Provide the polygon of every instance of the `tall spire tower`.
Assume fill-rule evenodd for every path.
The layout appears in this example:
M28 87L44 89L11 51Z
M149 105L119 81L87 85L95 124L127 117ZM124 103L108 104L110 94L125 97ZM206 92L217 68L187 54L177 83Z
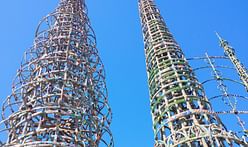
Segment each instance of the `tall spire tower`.
M155 136L155 147L182 146L229 146L236 144L240 145L245 144L236 135L228 132L217 115L213 111L210 103L205 95L202 85L199 83L179 46L174 39L172 35L169 31L153 0L139 0L139 4L140 16L142 24L142 28L145 45L146 62L150 95L151 109L153 120L153 128Z
M8 132L7 142L3 146L48 146L67 147L71 146L94 147L102 146L113 147L113 140L109 127L111 120L111 111L107 101L107 91L105 81L105 75L103 65L99 57L97 48L95 35L91 27L87 14L87 9L84 0L60 0L59 5L55 11L51 13L40 22L35 35L34 45L25 53L24 58L13 84L12 94L7 98L2 107L3 111L2 118Z
M231 47L227 41L220 37L221 36L217 33L216 33L218 38L219 38L220 43L221 47L223 47L225 53L229 58L235 67L247 91L248 91L248 72L247 70L239 60L236 55L235 52L235 50Z

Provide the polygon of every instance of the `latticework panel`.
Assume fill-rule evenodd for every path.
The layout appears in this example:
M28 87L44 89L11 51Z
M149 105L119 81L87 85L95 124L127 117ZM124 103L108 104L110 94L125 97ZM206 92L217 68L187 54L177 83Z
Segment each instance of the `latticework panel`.
M166 26L164 21L155 5L153 0L139 0L139 7L143 34L145 45L146 62L148 77L148 81L150 93L151 109L153 120L153 126L155 137L155 147L176 146L231 146L235 144L245 144L236 136L229 133L217 115L213 112L212 107L205 94L203 87L194 74L193 70L190 66L185 58L183 53Z
M230 46L228 42L220 37L218 33L217 34L218 38L219 37L221 47L223 47L224 51L224 52L229 58L235 67L237 71L238 75L239 73L240 78L242 81L247 91L248 91L248 72L244 65L240 62L235 53L235 50Z
M105 81L105 74L103 65L99 57L96 47L96 40L95 35L90 25L84 0L61 0L57 9L42 20L37 28L34 44L25 54L20 68L14 81L12 93L5 101L2 108L3 110L2 118L6 128L2 131L8 131L8 139L4 146L81 146L85 147L108 146L113 146L113 140L109 127L111 120L111 110L107 101L107 91Z
M208 95L210 101L215 111L216 112L211 112L219 116L227 129L229 134L233 134L241 139L245 142L247 142L248 133L247 128L248 117L247 119L248 111L247 107L248 101L247 93L244 89L245 84L239 79L239 75L236 74L236 69L230 61L228 57L224 56L209 56L206 52L206 55L202 57L196 57L188 59L194 68L194 72L198 75L201 82L205 89L205 91Z

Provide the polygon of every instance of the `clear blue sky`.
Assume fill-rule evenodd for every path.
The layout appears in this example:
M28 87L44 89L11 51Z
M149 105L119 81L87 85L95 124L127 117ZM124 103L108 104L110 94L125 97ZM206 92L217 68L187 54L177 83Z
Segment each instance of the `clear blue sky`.
M90 19L97 36L98 48L106 69L107 75L107 83L109 94L109 101L113 110L112 132L114 134L116 147L153 147L153 137L152 124L149 106L149 99L143 47L143 43L138 12L137 0L86 0L88 5ZM156 0L158 6L167 23L169 28L184 51L187 57L202 55L207 51L212 55L222 55L223 51L219 46L217 39L213 31L218 31L224 38L228 39L236 50L237 54L243 63L248 66L248 28L248 0L237 0L233 1L229 0L189 0L185 1L179 0ZM2 101L10 94L12 81L20 64L24 51L32 45L35 30L40 19L52 11L57 6L58 0L2 0L0 4L0 16L1 20L0 27L0 48L1 52L0 65L0 100Z

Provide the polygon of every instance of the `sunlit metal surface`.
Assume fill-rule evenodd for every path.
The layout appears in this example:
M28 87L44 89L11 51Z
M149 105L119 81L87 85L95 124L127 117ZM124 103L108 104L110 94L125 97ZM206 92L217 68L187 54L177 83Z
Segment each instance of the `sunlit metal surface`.
M217 114L212 108L211 104L206 96L202 85L195 76L194 71L189 64L180 48L169 31L153 0L139 0L139 5L140 15L144 40L148 78L148 82L150 90L150 95L151 109L153 121L153 128L155 136L155 147L182 146L223 146L246 145L245 141L244 141L234 134L228 132L224 125Z
M107 91L105 81L105 74L103 65L99 57L96 47L96 39L87 15L87 9L84 0L61 0L57 9L42 20L37 29L33 46L25 53L21 66L14 81L12 93L5 101L2 108L3 112L2 117L5 128L1 132L8 131L8 137L5 146L67 146L76 146L91 147L104 146L113 147L113 139L109 127L111 120L111 110L107 101Z

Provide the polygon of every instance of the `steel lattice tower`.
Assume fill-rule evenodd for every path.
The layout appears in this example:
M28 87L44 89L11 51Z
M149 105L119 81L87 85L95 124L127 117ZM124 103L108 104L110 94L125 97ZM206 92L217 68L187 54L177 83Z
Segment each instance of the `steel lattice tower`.
M183 53L179 46L174 39L172 35L169 31L153 0L139 0L139 7L143 34L145 45L146 62L150 95L152 118L153 116L153 126L155 137L155 147L182 146L196 147L201 146L231 146L236 145L245 146L245 143L234 134L227 131L224 125L216 114L212 109L212 107L209 101L205 95L203 87L198 81L192 69L185 58Z
M91 147L104 146L113 147L113 140L109 127L111 120L111 111L107 101L107 89L106 89L104 68L98 54L95 35L91 27L87 14L87 9L84 0L60 0L59 5L55 11L51 13L41 21L36 32L34 44L25 54L24 58L13 84L12 94L5 101L2 108L3 112L2 117L9 135L7 141L3 146L59 146L74 146Z
M235 50L230 46L228 42L220 37L218 33L217 34L217 35L219 39L221 47L223 47L225 53L229 58L235 67L237 71L238 75L239 73L240 78L242 81L247 91L248 91L248 74L247 70L239 60L236 55L235 52Z

